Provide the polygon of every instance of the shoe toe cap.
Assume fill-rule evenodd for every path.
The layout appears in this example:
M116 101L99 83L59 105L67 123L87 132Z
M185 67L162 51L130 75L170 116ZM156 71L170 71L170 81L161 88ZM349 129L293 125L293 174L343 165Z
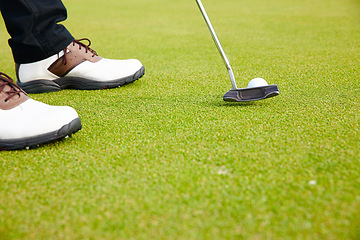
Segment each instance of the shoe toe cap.
M115 80L123 78L134 75L138 71L142 68L142 64L139 60L135 59L121 60L116 60L103 58L99 61L95 63L87 61L82 63L72 70L67 76L80 77L97 81L108 81Z
M2 113L4 123L0 128L0 139L11 139L31 137L56 131L60 129L65 125L77 118L79 118L77 112L73 108L65 106L52 106L30 99L15 108Z

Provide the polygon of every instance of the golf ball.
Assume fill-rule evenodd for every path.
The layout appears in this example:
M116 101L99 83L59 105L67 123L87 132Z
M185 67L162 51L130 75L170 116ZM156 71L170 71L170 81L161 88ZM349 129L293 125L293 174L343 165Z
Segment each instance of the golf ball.
M261 78L255 78L253 79L249 82L249 83L247 87L249 88L256 87L266 86L269 84L266 82L267 81Z

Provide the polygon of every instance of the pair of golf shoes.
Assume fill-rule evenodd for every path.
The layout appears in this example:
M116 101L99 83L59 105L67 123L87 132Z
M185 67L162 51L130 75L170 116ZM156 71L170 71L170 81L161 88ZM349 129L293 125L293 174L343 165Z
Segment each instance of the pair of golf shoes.
M81 121L77 113L72 107L66 106L52 106L32 99L26 94L31 93L41 93L57 91L68 88L72 89L89 90L115 88L135 81L144 75L145 69L141 62L135 59L121 60L106 59L99 56L94 50L90 48L90 40L86 39L74 40L68 47L56 54L46 59L34 63L20 64L16 64L17 86L14 82L8 75L0 72L0 150L12 150L34 148L49 142L60 140L77 132L82 128ZM83 43L86 40L88 44Z

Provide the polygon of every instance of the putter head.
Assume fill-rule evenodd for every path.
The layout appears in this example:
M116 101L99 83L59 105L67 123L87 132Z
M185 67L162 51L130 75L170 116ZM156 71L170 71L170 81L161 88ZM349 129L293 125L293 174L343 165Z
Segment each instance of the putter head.
M277 85L273 84L274 85L260 86L262 87L244 88L240 88L235 90L231 90L224 94L223 99L224 101L231 102L246 102L251 101L260 100L276 96L280 94L280 92Z

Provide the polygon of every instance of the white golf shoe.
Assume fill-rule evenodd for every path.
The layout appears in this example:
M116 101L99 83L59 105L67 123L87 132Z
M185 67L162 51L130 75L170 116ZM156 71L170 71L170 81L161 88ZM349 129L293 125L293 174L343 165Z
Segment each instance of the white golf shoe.
M145 72L145 68L140 61L135 59L121 60L116 60L103 58L97 55L95 51L88 47L92 44L89 39L84 38L79 40L74 40L67 48L48 58L34 63L22 64L16 65L17 78L18 78L17 84L28 93L39 93L57 91L68 88L86 90L91 90L111 88L115 88L135 81L143 76ZM83 40L89 41L87 45L82 42Z
M51 106L34 100L28 97L24 91L13 83L12 79L5 74L0 73L0 150L12 150L29 148L33 148L46 143L62 139L73 134L81 129L81 121L76 112L73 108L65 106Z

